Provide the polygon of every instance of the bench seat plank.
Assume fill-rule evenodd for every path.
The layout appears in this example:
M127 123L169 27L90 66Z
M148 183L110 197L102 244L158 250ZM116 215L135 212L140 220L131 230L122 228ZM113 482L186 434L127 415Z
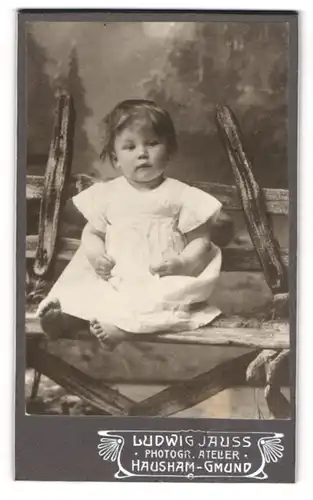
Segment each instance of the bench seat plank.
M255 319L249 320L236 316L215 320L211 325L190 331L170 333L132 335L129 341L137 342L184 344L246 347L249 348L276 349L284 349L289 347L289 325L287 321L277 321L259 322ZM27 338L36 338L44 337L38 318L36 318L34 312L27 312L25 328ZM83 339L87 339L89 335L88 331L86 330L70 338Z

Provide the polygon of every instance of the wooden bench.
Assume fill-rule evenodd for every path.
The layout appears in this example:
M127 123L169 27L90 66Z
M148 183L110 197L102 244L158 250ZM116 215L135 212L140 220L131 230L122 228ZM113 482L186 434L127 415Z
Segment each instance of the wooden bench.
M27 234L26 256L28 260L28 271L26 279L26 314L27 358L28 365L36 369L32 397L36 395L41 373L58 383L71 394L75 394L94 407L100 414L168 416L190 407L230 387L261 383L265 385L265 394L270 411L276 417L289 418L290 405L279 389L281 384L287 384L289 345L289 322L285 315L288 308L288 285L287 281L288 249L280 249L273 235L269 215L288 216L289 198L288 191L281 189L260 189L253 176L251 165L244 150L239 128L230 109L224 105L217 108L217 125L226 148L235 180L235 186L223 185L196 181L194 185L210 193L220 200L227 211L243 211L253 245L237 246L229 245L222 249L223 257L223 271L236 271L263 272L266 280L273 293L273 308L260 318L220 317L210 325L194 331L133 336L130 341L181 344L197 344L209 346L240 346L250 348L248 353L222 363L210 370L189 380L175 383L140 403L136 403L102 381L96 380L46 350L45 336L34 313L37 304L45 297L55 278L55 266L58 261L70 261L78 247L80 240L60 237L60 221L65 200L97 181L85 175L71 175L75 114L72 98L67 92L60 92L57 98L53 133L45 177L27 175L27 200L39 213L38 234ZM76 339L88 338L89 332L84 332Z

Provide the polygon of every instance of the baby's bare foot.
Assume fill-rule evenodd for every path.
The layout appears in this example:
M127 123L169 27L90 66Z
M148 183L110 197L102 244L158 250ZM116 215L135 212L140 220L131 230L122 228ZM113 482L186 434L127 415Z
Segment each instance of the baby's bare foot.
M41 326L43 330L47 335L51 339L56 339L62 335L63 327L63 316L60 301L57 299L50 299L52 300L46 303L41 309L38 315L40 319Z
M100 323L97 319L93 319L90 323L90 330L91 334L95 336L98 340L102 346L109 350L112 350L127 337L127 333L119 328L113 325L101 322Z

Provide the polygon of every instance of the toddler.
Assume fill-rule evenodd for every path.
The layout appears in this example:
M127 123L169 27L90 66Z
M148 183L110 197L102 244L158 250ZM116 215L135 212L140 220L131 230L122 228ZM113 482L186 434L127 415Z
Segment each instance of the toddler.
M210 304L209 299L221 269L221 252L210 240L210 230L217 218L221 208L220 202L201 190L166 176L166 167L176 151L176 133L169 114L151 101L139 99L120 102L104 119L105 132L102 158L108 158L121 175L115 179L107 182L98 182L74 197L73 202L88 222L82 232L81 244L75 255L38 309L43 330L50 336L62 335L65 330L78 328L82 321L89 323L90 332L104 345L114 346L132 334L190 330L210 323L221 312Z

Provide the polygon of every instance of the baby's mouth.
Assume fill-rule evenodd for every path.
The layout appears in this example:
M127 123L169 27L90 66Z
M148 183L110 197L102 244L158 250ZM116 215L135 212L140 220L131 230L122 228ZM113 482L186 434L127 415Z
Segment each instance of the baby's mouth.
M150 168L151 168L151 164L147 163L142 163L138 165L137 164L136 170L143 168L145 169Z

